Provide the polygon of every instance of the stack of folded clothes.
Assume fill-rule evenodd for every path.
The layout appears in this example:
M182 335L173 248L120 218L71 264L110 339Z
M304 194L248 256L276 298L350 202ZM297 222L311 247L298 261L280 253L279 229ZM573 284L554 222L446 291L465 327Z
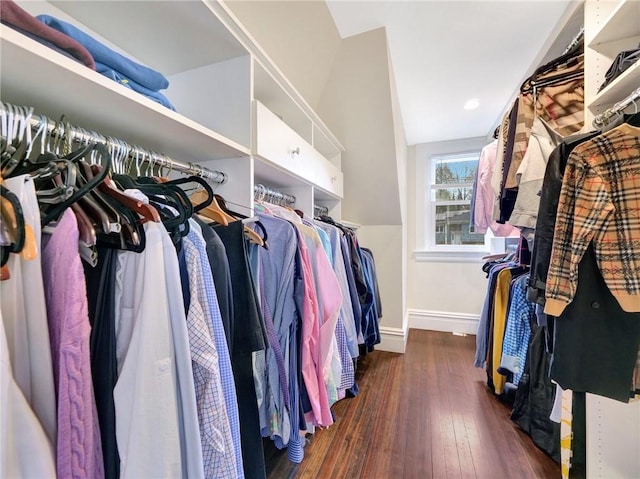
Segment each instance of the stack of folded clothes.
M176 110L169 101L160 91L167 88L169 84L167 78L160 73L152 69L135 62L116 52L71 24L47 15L40 15L36 17L39 21L77 41L87 49L95 61L96 71L109 78L137 92L142 94L171 109Z
M11 0L0 0L0 21L4 24L37 41L83 64L94 71L96 66L93 58L87 49L75 40L64 34L44 24L31 15Z
M116 52L71 24L47 15L32 16L11 0L0 0L0 19L2 23L59 52L74 59L105 76L141 94L174 111L175 109L168 99L159 91L167 88L169 84L167 78L157 71L135 62Z

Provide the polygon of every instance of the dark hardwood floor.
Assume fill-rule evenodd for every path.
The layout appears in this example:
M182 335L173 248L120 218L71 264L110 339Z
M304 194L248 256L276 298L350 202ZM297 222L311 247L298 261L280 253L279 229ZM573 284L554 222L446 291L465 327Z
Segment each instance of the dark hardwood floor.
M534 446L529 437L509 420L510 409L499 401L486 387L484 371L473 367L475 336L463 337L438 332L411 330L405 355L376 351L359 361L357 376L360 392L356 398L342 400L332 407L337 421L331 428L316 432L305 449L305 460L299 465L290 464L286 454L271 447L266 448L269 479L297 478L301 479L414 478L552 479L560 477L560 468L552 459Z

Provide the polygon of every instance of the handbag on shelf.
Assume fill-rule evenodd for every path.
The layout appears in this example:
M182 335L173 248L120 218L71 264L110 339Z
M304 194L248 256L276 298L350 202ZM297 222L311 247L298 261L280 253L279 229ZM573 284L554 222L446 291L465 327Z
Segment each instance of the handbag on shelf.
M599 93L614 80L635 63L640 60L640 43L638 48L620 52L615 58L605 75L605 80L598 90Z

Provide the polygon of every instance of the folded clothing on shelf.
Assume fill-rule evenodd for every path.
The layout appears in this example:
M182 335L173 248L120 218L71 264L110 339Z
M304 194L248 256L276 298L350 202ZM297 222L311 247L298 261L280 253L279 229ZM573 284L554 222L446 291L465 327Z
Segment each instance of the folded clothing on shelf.
M35 17L43 23L64 34L74 39L84 46L92 56L95 61L103 64L118 72L123 76L152 91L159 91L168 87L169 83L166 77L157 71L133 61L108 47L102 43L82 31L73 25L48 15L39 15Z
M605 80L598 90L599 93L623 73L636 63L640 61L640 43L637 48L630 50L620 52L614 59L605 75Z
M0 16L2 23L8 25L39 42L51 47L52 45L57 50L69 55L94 71L95 67L94 57L81 43L67 35L43 23L31 15L11 0L2 0L0 3Z
M96 71L104 76L125 86L145 96L170 109L175 111L174 107L165 95L157 91L153 91L139 84L132 80L127 78L115 70L97 61L96 62Z

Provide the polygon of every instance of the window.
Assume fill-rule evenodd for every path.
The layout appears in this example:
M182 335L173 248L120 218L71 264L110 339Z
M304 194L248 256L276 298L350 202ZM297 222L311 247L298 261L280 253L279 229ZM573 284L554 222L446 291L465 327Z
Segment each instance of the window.
M427 200L428 204L426 209L429 217L425 223L426 230L427 245L430 249L439 250L453 250L462 251L487 250L487 241L484 234L476 234L470 231L471 207L471 201L474 181L478 165L479 152L436 155L431 156L428 162Z

